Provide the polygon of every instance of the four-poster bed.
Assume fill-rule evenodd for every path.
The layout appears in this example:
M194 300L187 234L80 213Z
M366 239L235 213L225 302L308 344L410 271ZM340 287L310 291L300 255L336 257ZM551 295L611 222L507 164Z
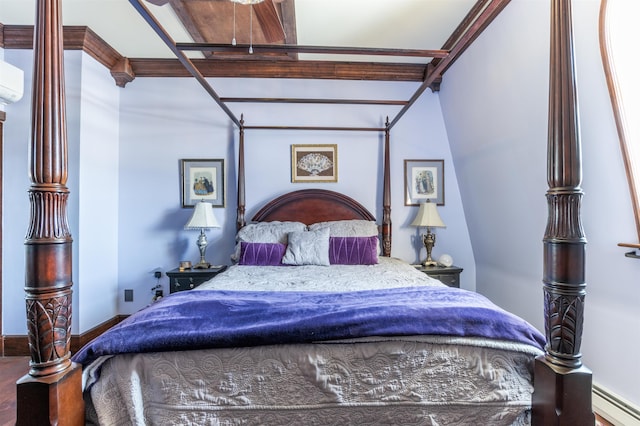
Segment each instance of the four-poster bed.
M67 148L65 123L60 0L38 0L34 42L34 68L32 106L32 143L30 173L32 183L30 191L31 219L26 241L26 299L31 355L31 371L17 383L18 401L17 424L83 424L85 414L79 365L71 362L70 346L71 290L71 237L66 217ZM550 100L549 108L548 193L549 219L544 238L544 255L545 353L535 358L532 424L594 424L591 406L591 374L581 363L580 347L585 291L585 240L580 221L581 181L580 147L574 75L570 0L552 0ZM382 254L389 257L391 246L389 160L389 131L423 91L437 80L450 64L446 58L436 60L420 88L396 117L385 125L385 157L383 187ZM189 65L190 61L176 48L174 52L238 126L240 134L237 226L242 229L245 225L244 141L245 129L251 128L234 117L196 68ZM266 206L267 213L260 212L259 220L287 220L301 194L293 194ZM505 2L495 1L486 7L488 15L505 6ZM467 47L465 42L452 47L459 53ZM308 222L317 222L336 217L314 217ZM484 26L487 20L472 25ZM297 212L292 218L300 219Z

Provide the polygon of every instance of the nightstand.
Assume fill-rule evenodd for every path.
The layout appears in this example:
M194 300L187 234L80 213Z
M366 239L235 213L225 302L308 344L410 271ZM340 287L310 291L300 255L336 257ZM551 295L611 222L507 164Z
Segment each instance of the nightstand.
M166 274L170 280L170 293L174 293L180 291L189 290L194 288L206 281L214 277L218 274L226 270L228 266L224 265L223 266L213 267L206 269L186 269L182 271L178 268L166 272Z
M450 287L460 287L460 281L459 277L463 269L454 265L448 267L439 265L430 267L424 267L421 265L414 265L416 269L428 275L441 281L445 284Z

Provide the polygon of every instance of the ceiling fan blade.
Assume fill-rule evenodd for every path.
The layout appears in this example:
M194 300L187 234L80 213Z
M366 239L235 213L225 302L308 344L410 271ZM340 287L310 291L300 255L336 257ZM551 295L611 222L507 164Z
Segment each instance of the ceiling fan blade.
M285 40L285 33L279 16L276 9L276 6L272 0L267 0L253 5L254 11L257 19L263 31L266 41L271 43Z

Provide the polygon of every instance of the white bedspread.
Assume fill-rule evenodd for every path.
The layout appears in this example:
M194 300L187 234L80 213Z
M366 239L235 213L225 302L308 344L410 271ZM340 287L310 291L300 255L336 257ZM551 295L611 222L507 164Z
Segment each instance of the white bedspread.
M322 291L331 292L354 291L383 288L391 288L417 286L443 286L443 283L419 271L414 267L403 261L395 258L380 257L377 265L342 265L320 266L315 265L295 266L256 266L234 265L211 280L200 285L197 290L213 289L220 290L278 291Z

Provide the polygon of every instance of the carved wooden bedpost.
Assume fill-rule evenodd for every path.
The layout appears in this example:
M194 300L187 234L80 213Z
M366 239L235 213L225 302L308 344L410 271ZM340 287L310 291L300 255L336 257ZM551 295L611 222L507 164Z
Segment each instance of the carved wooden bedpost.
M241 117L239 131L239 147L238 158L237 201L237 208L236 225L237 231L246 225L245 212L246 197L245 194L245 176L244 153L244 120L242 115Z
M70 362L72 262L72 241L67 219L67 150L63 62L63 41L61 0L38 0L34 32L34 60L32 106L32 129L30 151L30 177L32 183L29 192L31 210L29 226L25 242L26 254L25 292L29 346L31 357L29 374L17 381L17 425L42 425L47 424L84 425L84 408L81 391L81 367Z
M574 66L571 0L552 0L548 153L548 220L544 238L544 297L546 345L545 355L537 358L535 362L532 424L537 425L594 425L591 401L592 374L582 363L580 351L586 290L585 273L585 251L586 241L580 218L581 201L583 193L580 187L582 176L578 110Z
M391 218L390 169L390 124L387 116L385 131L384 154L383 199L383 203L382 244L383 256L391 257L391 238L392 226Z

